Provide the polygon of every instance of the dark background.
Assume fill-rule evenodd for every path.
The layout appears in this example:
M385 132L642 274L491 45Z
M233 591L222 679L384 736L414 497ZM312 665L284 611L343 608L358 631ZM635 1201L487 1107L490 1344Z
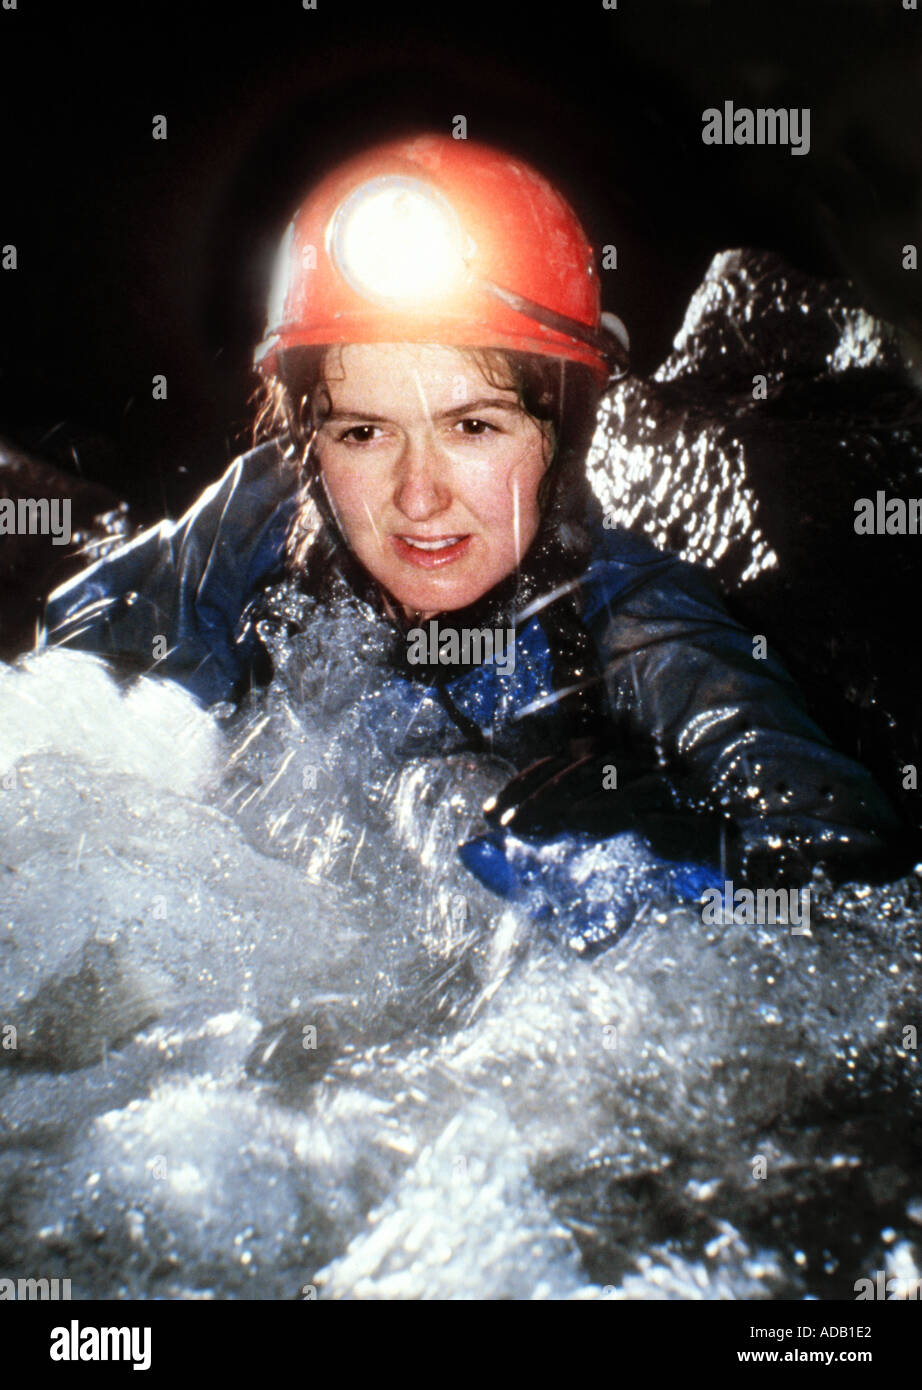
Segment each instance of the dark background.
M620 268L604 275L605 306L620 311L631 329L637 371L650 372L667 353L690 295L714 251L739 244L776 249L810 272L852 276L870 308L922 337L922 298L917 277L899 269L902 244L922 241L922 17L893 0L742 4L621 0L615 12L592 0L546 5L433 3L420 10L401 1L317 0L317 11L303 10L300 0L268 0L231 9L218 3L86 4L20 0L17 11L0 10L0 101L3 165L0 244L16 243L20 269L0 275L0 435L130 499L136 521L177 514L247 441L255 383L248 357L259 336L272 251L299 194L326 166L371 141L421 126L449 132L453 115L467 116L469 137L503 144L540 166L577 206L595 245L617 244ZM729 98L737 104L811 107L811 153L799 158L785 148L705 147L700 112ZM151 377L161 372L169 379L166 402L151 399ZM168 140L152 140L152 118L168 117Z

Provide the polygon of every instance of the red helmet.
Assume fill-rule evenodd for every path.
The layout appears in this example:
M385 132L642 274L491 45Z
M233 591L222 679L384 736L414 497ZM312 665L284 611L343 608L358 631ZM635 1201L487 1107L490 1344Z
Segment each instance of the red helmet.
M484 145L439 135L423 135L381 144L334 169L308 195L290 223L281 246L270 299L266 337L255 353L255 363L266 376L276 373L279 353L295 346L402 341L510 349L572 360L589 366L601 385L627 369L627 333L615 315L600 315L600 293L590 245L572 209L545 179L522 161Z

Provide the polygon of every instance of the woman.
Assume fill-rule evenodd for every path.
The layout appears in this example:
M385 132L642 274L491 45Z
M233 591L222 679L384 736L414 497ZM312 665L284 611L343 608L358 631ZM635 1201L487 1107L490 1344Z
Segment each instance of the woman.
M583 953L615 941L645 902L699 897L704 887L725 883L803 884L817 865L840 875L873 869L898 827L893 812L865 770L829 747L779 662L730 619L702 574L627 532L606 528L584 471L599 399L611 377L627 370L627 335L619 320L602 314L591 249L573 211L535 171L498 151L438 135L380 145L332 172L304 201L286 233L274 282L267 335L255 358L267 388L258 424L268 441L237 460L178 523L162 523L54 593L46 610L49 637L177 678L206 702L235 698L271 674L264 637L285 618L274 587L284 579L317 606L371 611L388 623L392 676L410 711L424 696L439 706L441 721L431 752L479 749L506 759L517 774L486 812L492 828L460 851L465 864L495 891L521 900Z

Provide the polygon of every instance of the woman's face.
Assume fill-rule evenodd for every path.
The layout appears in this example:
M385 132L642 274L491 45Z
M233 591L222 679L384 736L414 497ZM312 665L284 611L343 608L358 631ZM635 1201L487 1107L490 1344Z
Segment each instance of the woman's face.
M399 602L408 616L428 617L473 603L515 568L533 540L539 525L538 487L552 452L552 440L519 404L515 390L492 387L474 364L454 348L406 344L348 345L327 355L325 382L331 407L317 434L315 448L326 493L345 538L361 563Z

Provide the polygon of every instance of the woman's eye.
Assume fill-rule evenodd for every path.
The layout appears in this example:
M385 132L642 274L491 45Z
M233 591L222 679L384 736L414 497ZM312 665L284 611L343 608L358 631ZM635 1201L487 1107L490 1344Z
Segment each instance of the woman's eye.
M488 432L496 432L496 427L483 420L477 418L469 417L458 422L463 428L463 433L470 436L475 437L482 436Z
M343 432L339 437L340 442L345 441L357 443L364 443L371 442L377 427L369 425L361 425L352 427Z

